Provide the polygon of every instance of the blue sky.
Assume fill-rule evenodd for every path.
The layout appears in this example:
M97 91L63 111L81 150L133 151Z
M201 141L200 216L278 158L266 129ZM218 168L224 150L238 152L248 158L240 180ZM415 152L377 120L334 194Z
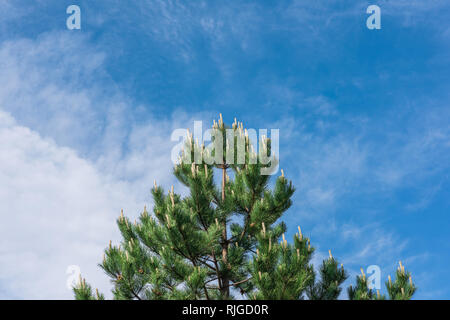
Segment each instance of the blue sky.
M350 270L352 283L361 266L380 265L383 280L394 273L399 259L403 261L419 288L415 298L449 299L450 229L449 207L450 113L450 5L445 0L351 1L101 1L39 1L3 0L0 6L0 214L3 222L0 226L0 298L72 298L66 286L68 265L77 265L92 284L107 292L109 282L96 266L109 239L119 240L114 220L122 207L129 216L136 217L144 204L151 205L149 192L153 179L167 187L176 182L171 175L170 134L174 129L192 127L194 119L211 123L221 112L229 123L237 116L247 128L280 128L280 165L297 188L293 206L284 217L292 236L299 224L317 249L316 263L330 250ZM66 8L73 3L81 7L82 30L66 30ZM381 7L381 30L366 29L366 9L371 3Z

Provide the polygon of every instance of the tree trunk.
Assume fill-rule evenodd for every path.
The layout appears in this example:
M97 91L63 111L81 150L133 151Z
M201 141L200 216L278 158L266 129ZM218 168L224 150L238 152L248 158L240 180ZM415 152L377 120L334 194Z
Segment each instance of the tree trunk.
M228 254L228 248L227 229L226 220L222 222L223 231L222 234L222 260L227 269L228 266L227 258ZM224 298L228 298L230 293L229 287L229 283L230 281L226 275L222 279L222 286L221 290L224 297ZM227 165L223 164L222 169L222 200L224 203L225 199L225 194L226 172L226 166Z

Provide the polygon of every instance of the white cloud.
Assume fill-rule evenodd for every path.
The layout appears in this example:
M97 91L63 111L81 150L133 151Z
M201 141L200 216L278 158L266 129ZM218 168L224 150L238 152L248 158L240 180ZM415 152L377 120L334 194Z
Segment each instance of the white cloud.
M172 129L193 126L193 120L205 119L205 114L187 114L178 110L160 119L145 111L147 106L135 107L104 71L106 55L91 45L85 37L53 32L42 35L35 40L26 39L4 42L0 47L0 81L5 84L0 89L0 200L2 204L0 232L0 298L57 299L72 298L72 294L66 287L68 265L80 265L82 274L93 285L109 293L108 279L96 265L101 262L103 250L110 239L120 241L120 236L115 221L122 207L128 216L136 217L146 203L151 208L150 189L154 180L167 189L173 183L177 192L185 192L172 176L171 150L175 142L169 141Z
M0 108L9 112L21 123L38 131L44 136L53 136L58 144L75 147L86 145L94 139L98 139L104 124L101 119L103 114L119 108L125 98L112 95L114 91L106 87L102 89L101 85L109 81L103 70L105 55L88 45L85 37L62 32L60 33L53 32L40 35L36 40L26 39L21 39L3 42L0 48L0 81L4 84L0 89Z
M170 153L171 149L170 134L173 127L183 127L190 119L185 115L175 118L156 119L136 125L130 118L133 108L130 102L114 85L104 73L104 54L88 44L85 38L61 33L50 33L33 40L25 39L3 43L0 48L0 79L4 84L0 89L0 201L2 205L0 231L0 298L57 299L72 298L72 294L66 287L66 268L70 265L79 265L83 275L95 286L104 289L109 288L107 278L97 266L109 239L120 240L115 221L122 207L130 217L136 217L145 204L150 205L150 191L154 179L167 187L175 182L171 172Z
M105 280L94 263L101 261L102 250L109 239L118 238L114 221L122 205L128 211L136 211L138 201L134 199L127 185L118 181L106 181L90 162L82 159L71 149L59 147L51 140L43 139L39 134L19 125L7 114L0 112L0 200L2 204L1 213L0 235L2 243L0 257L0 285L5 295L0 298L8 298L12 297L37 299L54 298L71 298L71 293L66 287L66 268L70 265L79 265L83 273L98 285L105 286Z

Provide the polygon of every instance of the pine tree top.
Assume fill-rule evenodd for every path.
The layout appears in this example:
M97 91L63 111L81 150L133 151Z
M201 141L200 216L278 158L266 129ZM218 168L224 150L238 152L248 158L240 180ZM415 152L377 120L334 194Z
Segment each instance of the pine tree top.
M123 239L120 245L114 247L111 242L105 252L101 267L113 283L113 295L115 299L231 299L236 298L259 299L336 299L341 295L343 282L349 277L344 268L329 251L329 258L324 260L317 274L311 262L314 251L309 238L303 235L300 227L290 244L285 237L287 225L279 219L291 206L295 189L282 170L271 188L268 183L278 168L279 161L271 151L272 140L262 135L256 148L251 141L249 131L235 119L231 127L226 126L221 115L211 128L211 142L208 146L195 140L190 131L173 170L175 176L190 192L183 198L171 187L167 192L155 182L151 191L154 204L150 214L145 207L137 222L131 223L121 210L117 223ZM390 299L410 299L416 290L409 275L401 263L394 282L390 278L386 285ZM372 293L364 273L356 279L356 286L347 289L350 299L385 299L379 294ZM90 285L82 279L74 289L76 299L105 299L98 291L94 294Z

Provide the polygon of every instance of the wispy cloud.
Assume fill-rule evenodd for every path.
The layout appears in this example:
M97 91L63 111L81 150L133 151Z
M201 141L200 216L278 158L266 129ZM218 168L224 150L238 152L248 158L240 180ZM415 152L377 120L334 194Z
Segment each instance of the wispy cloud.
M83 274L99 287L105 289L109 287L106 279L97 268L103 248L109 239L119 239L114 222L122 207L131 218L137 216L145 204L150 204L149 192L153 179L164 185L175 183L171 175L170 142L171 128L188 123L187 116L151 120L140 124L130 121L129 113L135 109L119 89L113 97L108 95L115 90L103 88L105 79L100 71L104 54L83 42L83 38L69 39L65 34L46 34L37 40L21 40L4 43L0 48L1 64L0 78L5 85L0 90L0 165L1 233L1 272L4 276L0 280L2 297L53 298L69 298L73 295L66 287L66 268L70 265L79 265ZM92 58L85 62L83 54L71 55L72 45L79 46Z

